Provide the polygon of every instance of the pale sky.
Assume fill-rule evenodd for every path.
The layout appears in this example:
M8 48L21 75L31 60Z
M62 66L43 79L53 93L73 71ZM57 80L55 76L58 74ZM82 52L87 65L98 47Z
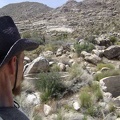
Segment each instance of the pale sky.
M0 0L0 8L11 3L16 3L28 1L31 2L37 2L45 4L50 7L55 8L60 6L64 4L64 2L65 4L67 0ZM79 2L83 0L75 0Z

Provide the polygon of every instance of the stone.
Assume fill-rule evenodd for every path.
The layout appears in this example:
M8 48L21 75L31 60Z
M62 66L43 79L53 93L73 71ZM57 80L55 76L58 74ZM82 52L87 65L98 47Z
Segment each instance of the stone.
M63 47L61 47L57 50L56 55L56 57L61 56L63 53Z
M96 55L94 54L90 55L92 56L86 56L84 59L89 62L96 65L97 63L101 62L102 59Z
M80 103L79 105L78 101L74 101L76 102L73 102L73 106L76 111L78 111L80 108Z
M37 73L42 72L47 72L49 69L49 64L48 60L44 57L42 56L40 56L38 57L32 61L32 62L28 64L28 66L25 70L24 74L26 75L27 74Z
M107 92L111 93L113 97L118 97L120 94L120 75L116 76L112 76L104 78L100 80L100 84L103 86L106 86L107 88Z
M112 101L112 94L108 92L104 92L103 94L103 98L104 102L108 103Z
M58 63L59 68L60 66L60 71L66 71L66 65L62 63Z
M47 117L49 115L52 109L49 105L45 104L44 105L44 113Z
M104 53L103 53L106 58L111 59L116 58L120 56L120 46L118 45L113 45L111 46L106 49L105 49Z

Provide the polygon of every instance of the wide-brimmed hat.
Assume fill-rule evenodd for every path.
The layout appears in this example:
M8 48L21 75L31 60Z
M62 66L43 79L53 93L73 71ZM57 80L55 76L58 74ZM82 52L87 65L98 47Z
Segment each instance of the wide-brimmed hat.
M0 17L0 67L4 65L6 63L15 55L19 52L26 50L28 51L36 49L40 44L41 43L38 43L32 40L26 39L21 39L20 35L16 26L14 22L10 16L4 16Z

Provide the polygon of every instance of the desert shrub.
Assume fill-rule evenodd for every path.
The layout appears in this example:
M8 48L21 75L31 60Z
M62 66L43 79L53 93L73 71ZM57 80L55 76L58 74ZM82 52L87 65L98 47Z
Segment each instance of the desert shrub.
M80 95L79 99L80 97L81 106L85 108L84 110L85 114L88 114L92 116L96 116L97 113L98 115L98 111L99 112L97 107L96 106L97 102L101 99L103 98L102 92L101 92L99 84L95 83L90 84L92 85L86 86L84 86L81 90Z
M53 65L50 69L51 72L59 72L60 71L60 67L56 64L53 64Z
M87 110L87 112L86 113L91 116L95 116L97 111L95 107L94 106L90 106Z
M95 47L92 43L86 42L82 43L84 44L75 43L74 46L75 49L78 56L80 56L80 54L82 51L91 52Z
M40 73L39 76L39 80L37 80L35 85L36 85L37 90L38 90L43 93L41 95L41 100L44 102L46 102L51 99L54 98L59 98L61 97L63 92L64 92L66 88L61 82L61 78L59 74L60 73L51 72L49 73Z
M100 84L94 83L91 85L92 92L93 92L95 96L97 101L100 101L98 100L103 99L103 95L99 85Z
M60 109L57 114L57 116L56 120L65 120L65 119Z
M114 36L112 36L109 38L110 40L113 44L117 42L117 38Z
M88 92L84 91L81 91L80 96L81 106L87 108L91 107L92 105L92 101L91 96Z
M105 71L101 73L97 73L94 77L94 80L98 81L102 79L103 78L107 77L112 76L120 75L120 71L118 70L107 70L109 71Z
M119 45L120 45L120 41L118 41L114 44Z
M79 64L75 64L71 67L70 67L68 71L70 75L70 79L72 79L76 77L78 77L82 75L82 70Z
M112 64L108 64L107 62L107 64L103 63L98 63L97 66L97 70L101 70L104 66L105 67L112 69L116 69L115 68Z

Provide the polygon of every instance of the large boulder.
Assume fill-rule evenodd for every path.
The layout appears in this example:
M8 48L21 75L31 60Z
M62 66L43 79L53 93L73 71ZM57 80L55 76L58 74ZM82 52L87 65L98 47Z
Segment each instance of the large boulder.
M105 53L103 53L106 58L111 59L116 58L120 56L120 46L118 45L113 45L109 47L103 52Z
M100 85L103 91L104 91L103 87L104 89L106 86L105 92L107 92L111 93L113 97L116 97L120 95L120 83L119 85L120 81L120 75L118 76L113 76L101 79L100 81Z
M42 56L40 56L38 57L32 61L32 62L28 64L24 72L25 75L35 73L43 72L47 72L49 69L49 63L47 59Z
M101 62L102 59L96 55L95 54L91 54L91 56L86 56L84 59L89 62L93 64L97 65L97 63Z

